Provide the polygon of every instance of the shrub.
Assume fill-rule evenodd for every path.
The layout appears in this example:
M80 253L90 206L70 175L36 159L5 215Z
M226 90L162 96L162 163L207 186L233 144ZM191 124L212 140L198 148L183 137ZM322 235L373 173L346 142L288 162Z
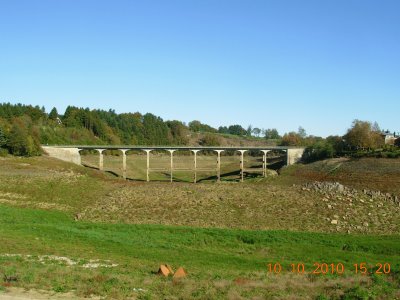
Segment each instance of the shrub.
M332 145L326 141L320 141L313 144L313 145L306 148L303 155L303 160L306 162L311 162L328 158L332 158L335 154L335 151Z
M216 135L210 134L206 134L200 139L199 144L202 146L219 146L220 144L220 140Z
M9 154L7 149L3 148L0 148L0 157L5 157Z

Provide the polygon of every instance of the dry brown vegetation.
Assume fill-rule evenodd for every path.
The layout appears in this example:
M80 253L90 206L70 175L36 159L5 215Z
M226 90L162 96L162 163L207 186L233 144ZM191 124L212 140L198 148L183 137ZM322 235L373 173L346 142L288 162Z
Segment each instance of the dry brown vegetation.
M400 232L400 208L398 203L392 201L372 200L361 192L362 188L381 188L395 193L399 187L393 183L400 178L397 167L400 161L387 159L366 159L358 161L333 160L306 165L293 166L283 171L281 176L264 178L256 177L243 183L228 181L217 184L213 181L198 184L177 182L172 183L116 180L112 175L94 170L80 168L44 157L22 160L5 160L1 171L15 176L5 176L0 184L0 202L19 206L61 210L73 213L76 219L116 223L182 225L201 227L236 228L245 229L284 230L330 232L394 233ZM320 179L340 181L359 188L360 193L353 195L332 194L328 196L319 192L303 188L303 183ZM374 183L373 179L382 176L387 178ZM332 219L338 219L337 224L331 224ZM369 169L369 164L375 167Z
M400 159L368 158L355 159L341 158L320 161L306 165L296 165L283 172L288 181L300 183L315 181L337 181L343 184L359 189L370 189L379 191L392 193L400 196Z

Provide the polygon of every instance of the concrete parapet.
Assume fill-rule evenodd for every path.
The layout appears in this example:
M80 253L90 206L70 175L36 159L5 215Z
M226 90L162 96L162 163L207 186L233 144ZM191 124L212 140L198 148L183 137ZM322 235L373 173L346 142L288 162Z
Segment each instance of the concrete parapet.
M81 165L81 157L79 151L81 150L78 148L72 148L70 147L66 148L58 147L42 146L42 149L51 157L53 157L67 162L71 162L78 165Z
M291 165L296 163L301 160L303 154L305 149L303 148L295 148L293 149L287 149L287 165Z

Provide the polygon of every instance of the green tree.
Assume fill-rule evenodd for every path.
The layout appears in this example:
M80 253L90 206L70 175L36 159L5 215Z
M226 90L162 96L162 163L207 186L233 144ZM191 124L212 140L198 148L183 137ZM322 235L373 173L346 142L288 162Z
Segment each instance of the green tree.
M256 136L259 137L261 133L261 129L256 127L252 129L253 136L254 135Z
M4 148L6 145L7 143L7 139L4 131L0 126L0 148Z
M28 122L22 118L14 119L7 144L7 146L10 150L11 154L19 156L28 156L39 155L41 151L40 148L39 138L37 130L32 128L31 133L24 122ZM28 116L28 120L30 119Z
M299 126L298 130L298 134L302 139L303 137L303 139L307 137L307 135L306 131L303 127Z
M189 131L187 127L181 122L176 120L172 121L167 121L166 123L170 131L172 144L179 145L186 145L189 141L188 137Z
M192 120L194 121L189 122L188 126L191 131L196 132L209 132L214 133L218 131L214 128L206 124L204 124L197 120Z
M218 129L218 132L222 134L229 134L229 130L228 127L224 126L220 126Z
M265 138L268 139L279 139L280 137L279 133L278 133L277 129L273 128L274 129L266 129L265 132Z
M246 135L247 131L240 125L236 124L237 125L230 125L228 129L230 134L235 135L243 136Z
M10 152L14 155L21 156L28 155L28 144L30 141L28 143L28 134L26 129L20 124L15 122L12 127L9 138L8 145ZM29 147L31 146L30 144Z
M251 136L253 132L253 130L252 125L249 125L246 131L246 135L249 136Z
M49 114L49 119L54 120L54 121L57 120L57 119L59 116L56 108L54 106L53 108Z
M326 139L326 141L330 144L331 144L334 149L336 154L342 154L345 149L346 145L344 140L343 137L337 136L328 136Z
M311 162L328 158L332 158L335 154L335 152L334 148L331 143L325 140L323 140L317 142L310 146L306 147L306 148L303 155L303 160L307 162Z

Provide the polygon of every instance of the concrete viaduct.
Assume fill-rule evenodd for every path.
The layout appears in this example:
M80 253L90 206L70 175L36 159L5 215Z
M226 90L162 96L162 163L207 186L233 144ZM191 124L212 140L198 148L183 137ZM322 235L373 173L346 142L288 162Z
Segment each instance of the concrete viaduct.
M99 170L103 170L103 152L106 150L118 150L122 152L122 164L123 178L126 179L127 164L126 163L126 152L130 150L138 150L145 151L147 156L147 181L150 181L149 177L150 171L156 171L159 169L150 168L150 152L154 150L162 150L170 152L170 181L173 182L173 171L183 171L174 167L173 155L175 151L190 151L194 153L193 168L184 170L194 172L194 182L197 182L197 171L212 171L217 173L217 181L220 181L221 153L225 151L238 151L240 154L240 167L241 181L243 182L245 172L253 171L261 171L262 175L266 177L267 163L267 152L274 150L278 150L286 152L286 165L294 164L300 160L304 152L304 148L286 147L282 146L264 147L182 147L160 146L154 146L150 147L144 146L104 146L42 146L43 150L51 157L81 165L81 158L80 151L85 150L96 150L99 154ZM206 150L216 152L217 156L216 169L201 169L197 168L197 152ZM258 151L263 153L263 159L262 168L247 170L244 165L244 152L251 151Z

